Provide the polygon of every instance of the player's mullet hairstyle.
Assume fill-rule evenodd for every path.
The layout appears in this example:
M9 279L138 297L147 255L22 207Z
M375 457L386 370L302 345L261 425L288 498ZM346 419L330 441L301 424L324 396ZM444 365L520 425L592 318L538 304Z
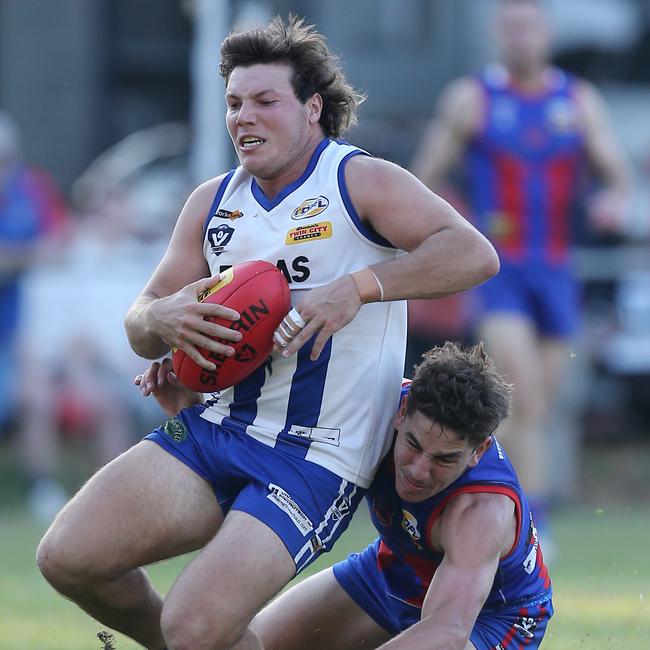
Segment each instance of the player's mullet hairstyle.
M365 100L365 96L357 91L347 82L338 57L330 51L325 38L315 30L314 26L305 24L304 19L291 15L286 22L279 15L266 26L243 31L235 30L222 42L221 51L220 73L227 83L234 68L238 66L249 66L259 63L287 63L293 68L292 85L297 98L304 104L315 92L323 98L323 106L319 122L326 136L338 138L349 128L356 124L358 106Z
M467 439L474 447L486 439L508 415L510 407L511 386L504 381L497 371L491 358L485 353L482 343L465 349L452 342L447 342L441 347L433 348L424 354L422 363L416 367L407 402L407 415L418 411L443 428L453 430L462 439Z

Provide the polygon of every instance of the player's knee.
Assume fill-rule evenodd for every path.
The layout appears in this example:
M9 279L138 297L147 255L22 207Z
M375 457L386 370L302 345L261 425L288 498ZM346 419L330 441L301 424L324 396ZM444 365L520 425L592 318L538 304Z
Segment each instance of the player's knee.
M37 565L41 573L48 582L60 592L68 594L82 578L78 574L78 570L64 545L50 529L41 541L37 549L36 558Z
M205 613L194 609L190 611L183 607L168 606L165 602L161 617L161 626L168 650L226 650L233 647L246 631L246 626L225 617L221 620L217 618L208 618Z
M42 539L37 549L36 558L37 565L44 578L56 589L65 595L72 596L83 591L87 591L99 577L99 567L93 565L80 550L78 546L64 534L62 534L53 526Z

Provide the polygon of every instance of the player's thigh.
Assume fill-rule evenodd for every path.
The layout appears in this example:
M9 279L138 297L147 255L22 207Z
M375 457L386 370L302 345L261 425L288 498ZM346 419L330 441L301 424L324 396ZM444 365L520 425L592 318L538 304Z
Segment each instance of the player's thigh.
M219 531L184 570L172 587L165 601L163 609L163 629L172 639L175 630L186 625L189 620L206 635L234 635L232 643L238 639L236 632L242 633L255 614L295 576L295 564L285 545L275 532L249 514L233 509L227 516Z
M142 441L106 465L91 478L57 516L41 544L39 563L48 553L54 553L59 564L66 567L91 567L96 574L116 575L125 570L199 548L213 537L223 518L216 498L208 482L152 441Z
M336 579L330 567L308 578L289 589L258 614L251 626L260 639L265 650L330 650L334 648L340 650L373 649L388 641L391 635L377 624L347 593Z
M502 313L496 312L487 316L478 329L479 338L485 343L486 350L494 360L497 366L510 382L515 385L518 399L527 401L534 401L543 387L543 374L540 362L539 340L533 322L525 316L514 313Z
M543 378L547 399L552 399L565 378L571 357L571 342L569 339L553 338L543 338L540 342L540 357L542 366Z

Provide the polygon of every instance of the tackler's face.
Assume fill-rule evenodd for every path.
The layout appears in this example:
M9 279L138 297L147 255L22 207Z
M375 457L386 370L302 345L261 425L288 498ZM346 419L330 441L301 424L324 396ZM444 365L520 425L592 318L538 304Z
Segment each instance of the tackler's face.
M488 438L475 448L466 440L460 438L454 431L447 429L432 421L417 410L408 416L404 402L396 421L397 434L394 450L395 476L395 487L400 498L410 502L421 502L444 490L468 469L476 465L493 440Z
M300 166L313 144L315 128L322 135L318 123L323 102L318 94L314 95L303 104L296 96L291 81L293 71L290 65L283 63L264 63L247 66L238 66L234 68L228 80L225 97L227 106L226 120L229 133L242 166L259 180L272 181L291 173L294 166Z

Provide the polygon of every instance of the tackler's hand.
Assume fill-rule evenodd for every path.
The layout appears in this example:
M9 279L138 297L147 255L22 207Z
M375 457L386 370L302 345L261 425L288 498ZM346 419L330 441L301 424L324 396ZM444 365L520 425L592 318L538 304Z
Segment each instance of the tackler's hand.
M153 362L145 372L135 377L133 383L140 388L141 394L145 396L153 395L165 413L172 417L183 409L202 403L203 399L202 395L191 390L182 385L173 371L171 359L166 358L161 362Z

